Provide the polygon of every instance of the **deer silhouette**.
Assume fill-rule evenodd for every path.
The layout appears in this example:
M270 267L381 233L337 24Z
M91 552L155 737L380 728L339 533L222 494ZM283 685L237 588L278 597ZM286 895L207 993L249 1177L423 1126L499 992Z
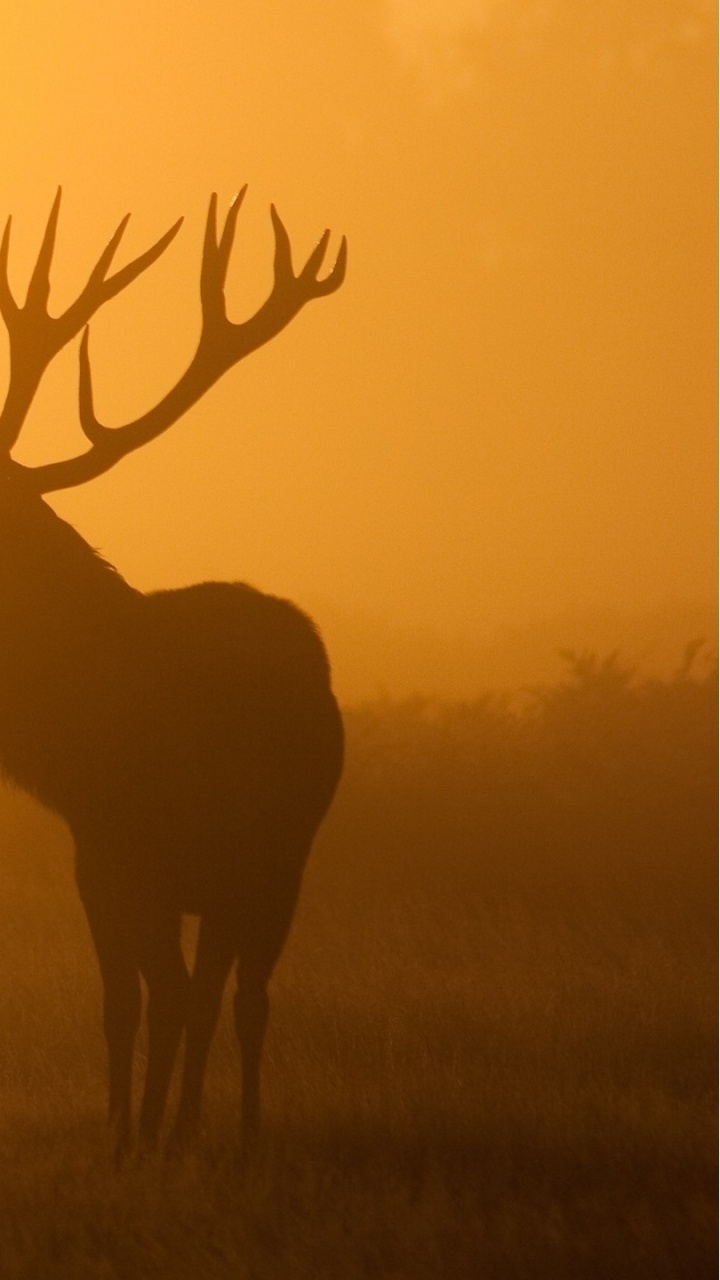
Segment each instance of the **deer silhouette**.
M237 961L235 1021L242 1063L241 1133L246 1144L257 1135L260 1117L260 1061L269 1008L267 984L289 930L310 845L334 795L342 769L343 732L325 650L312 622L295 605L242 584L209 582L147 595L133 588L42 500L42 494L88 482L169 427L230 367L279 333L309 300L331 294L342 285L346 263L345 239L330 273L318 279L329 239L327 230L298 274L293 269L288 234L274 207L274 283L268 298L248 321L233 324L226 316L224 284L244 189L234 200L218 236L214 194L208 212L200 281L202 325L197 351L179 381L148 413L119 428L100 424L93 408L88 320L162 254L181 226L182 218L154 246L113 274L108 273L128 219L121 221L76 300L58 317L47 312L61 192L56 196L22 307L8 285L9 219L0 248L0 310L9 334L10 378L0 423L0 763L7 776L64 818L74 839L76 879L100 965L109 1066L109 1110L119 1160L132 1145L131 1091L134 1044L141 1013L141 977L147 988L148 1056L139 1124L140 1141L152 1147L159 1138L171 1077L184 1031L185 1049L179 1106L170 1141L184 1146L197 1132L206 1062L228 975ZM28 468L10 456L49 361L82 330L78 414L89 447L75 457ZM181 947L182 915L200 917L194 969L188 974Z

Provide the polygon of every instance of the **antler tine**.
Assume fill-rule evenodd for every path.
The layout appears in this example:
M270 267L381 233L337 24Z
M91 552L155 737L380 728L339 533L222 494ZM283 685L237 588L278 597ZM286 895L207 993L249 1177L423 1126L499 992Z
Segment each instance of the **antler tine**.
M50 270L56 239L60 207L63 189L59 186L49 215L40 249L27 291L25 307L32 310L46 306L50 291Z
M217 239L217 193L213 192L210 198L204 233L202 262L201 269L201 285L206 281L216 263L218 246Z
M99 258L91 273L84 291L94 284L100 284L105 280L105 276L132 215L128 212L122 219Z
M91 448L77 457L28 470L30 482L41 493L78 485L110 469L120 458L158 436L188 410L230 367L277 335L309 300L335 292L345 279L348 245L343 237L334 266L322 280L317 279L329 242L330 231L325 231L297 276L293 272L290 239L274 205L270 209L275 241L274 282L270 295L253 316L240 323L231 322L226 316L224 287L239 211L248 187L243 187L232 202L219 235L217 225L217 196L212 194L205 227L200 282L203 327L194 357L174 387L149 412L119 428L107 428L95 416L87 326L80 346L80 423ZM180 221L139 258L106 280L105 274L126 224L124 220L101 256L81 296L61 319L76 332L96 309L158 257L179 229ZM0 245L0 308L2 304L2 277L3 249Z
M301 276L309 280L315 280L317 273L323 262L329 241L330 235L330 230L326 229L323 233L318 242L301 271Z
M8 325L17 311L17 305L10 289L8 273L9 249L12 218L8 217L0 246L0 312Z
M340 288L346 278L348 251L347 240L343 236L334 266L326 278L317 282L316 297L322 297L331 294Z
M157 242L131 262L127 264L112 276L102 282L101 302L105 302L125 288L158 259L176 236L185 219L181 216L176 222Z
M312 278L314 286L313 297L319 297L326 296L339 289L345 278L347 263L347 239L343 236L334 265L326 277L321 280L317 280L317 272L322 264L327 246L330 234L327 230L308 260L301 274L304 278L307 274Z
M230 204L221 236L218 245L218 256L223 266L223 283L233 244L238 216L248 189L248 184L245 184L235 195Z
M235 196L230 205L220 237L217 232L217 194L213 193L210 200L205 230L201 269L200 292L204 320L225 318L224 287L239 212L248 188L246 184Z
M82 292L76 300L59 319L65 328L63 346L74 337L102 305L124 289L158 259L178 233L183 221L182 217L151 247L107 279L106 272L111 262L131 215L127 213L95 265Z
M105 437L113 433L97 422L94 412L94 401L89 353L89 347L90 325L85 328L81 341L79 355L79 414L82 430L91 444L96 446L100 445Z
M274 204L270 204L270 211L275 240L274 269L275 289L295 280L292 263L291 245L288 233L280 217Z

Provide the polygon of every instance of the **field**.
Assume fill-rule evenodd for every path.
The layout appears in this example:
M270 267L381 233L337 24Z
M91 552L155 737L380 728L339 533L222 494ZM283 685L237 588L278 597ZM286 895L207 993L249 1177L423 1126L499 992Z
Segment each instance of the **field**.
M634 681L615 659L568 656L566 678L513 704L490 697L459 705L380 702L348 712L348 775L308 872L296 925L276 975L265 1075L267 1134L255 1163L243 1170L233 1161L238 1069L230 1019L224 1016L209 1067L204 1138L199 1153L180 1164L150 1162L113 1173L104 1128L104 1064L98 976L73 882L70 843L59 823L10 791L0 798L2 893L0 897L0 1276L5 1280L141 1280L435 1278L624 1280L702 1279L716 1275L715 1126L715 680L691 656L674 679Z

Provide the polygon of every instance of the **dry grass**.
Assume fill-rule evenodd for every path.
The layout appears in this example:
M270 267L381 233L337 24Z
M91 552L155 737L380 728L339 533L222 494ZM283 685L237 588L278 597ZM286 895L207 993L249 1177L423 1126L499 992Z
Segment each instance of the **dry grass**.
M563 865L544 878L530 854L499 870L473 860L471 848L429 852L394 843L369 845L348 826L356 811L351 794L327 829L307 878L300 915L274 983L274 1009L266 1062L266 1146L253 1166L239 1171L233 1162L238 1080L230 1018L222 1020L208 1075L206 1130L200 1153L180 1165L148 1164L113 1174L104 1134L104 1052L100 1029L100 992L91 948L72 883L69 847L60 828L19 799L3 803L0 918L0 1092L3 1161L0 1170L0 1276L5 1280L226 1280L341 1280L375 1276L406 1280L525 1280L703 1279L715 1275L715 1177L714 938L695 850L683 850L683 875L648 878L646 850L624 873L571 875Z

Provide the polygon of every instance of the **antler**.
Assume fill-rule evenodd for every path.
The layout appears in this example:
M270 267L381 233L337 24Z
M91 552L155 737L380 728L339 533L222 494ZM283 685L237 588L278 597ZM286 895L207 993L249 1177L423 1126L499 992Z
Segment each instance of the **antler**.
M206 225L200 283L202 330L195 356L177 383L151 411L122 427L108 428L98 421L94 411L89 352L89 330L86 326L80 349L80 422L92 448L75 458L26 469L31 486L41 493L78 485L108 470L121 458L161 434L192 406L230 367L277 335L309 300L331 294L343 284L348 250L343 237L335 263L327 276L317 279L331 234L327 229L297 276L293 271L289 236L274 206L270 207L275 239L274 283L269 297L252 317L238 324L227 320L224 286L238 215L247 186L233 200L219 238L217 232L217 196L211 197ZM56 322L44 311L47 294L47 275L57 219L57 199L31 283L25 310L20 312L10 295L5 270L7 247L4 240L0 255L0 308L11 334L11 353L18 352L17 369L22 370L23 332L17 318L28 310L33 294L33 322L45 343L42 358L33 350L30 374L16 376L18 391L14 392L12 375L8 400L0 420L0 446L12 447L44 368L57 350L74 336L99 306L159 256L179 228L179 222L154 247L107 281L103 278L127 220L123 221L100 259L78 301ZM7 409L13 394L20 408ZM61 341L53 326L65 325ZM5 416L12 425L2 431ZM42 323L36 322L42 308Z
M158 258L176 235L182 223L182 218L149 249L110 277L106 275L130 217L125 216L96 263L84 288L74 303L60 317L49 316L47 309L50 287L49 275L56 236L62 191L58 188L28 289L25 304L21 307L13 298L8 279L8 261L12 218L8 218L0 248L0 312L8 330L10 342L10 380L6 400L0 418L0 452L8 454L17 440L30 405L46 368L57 353L82 330L101 305L121 291Z

